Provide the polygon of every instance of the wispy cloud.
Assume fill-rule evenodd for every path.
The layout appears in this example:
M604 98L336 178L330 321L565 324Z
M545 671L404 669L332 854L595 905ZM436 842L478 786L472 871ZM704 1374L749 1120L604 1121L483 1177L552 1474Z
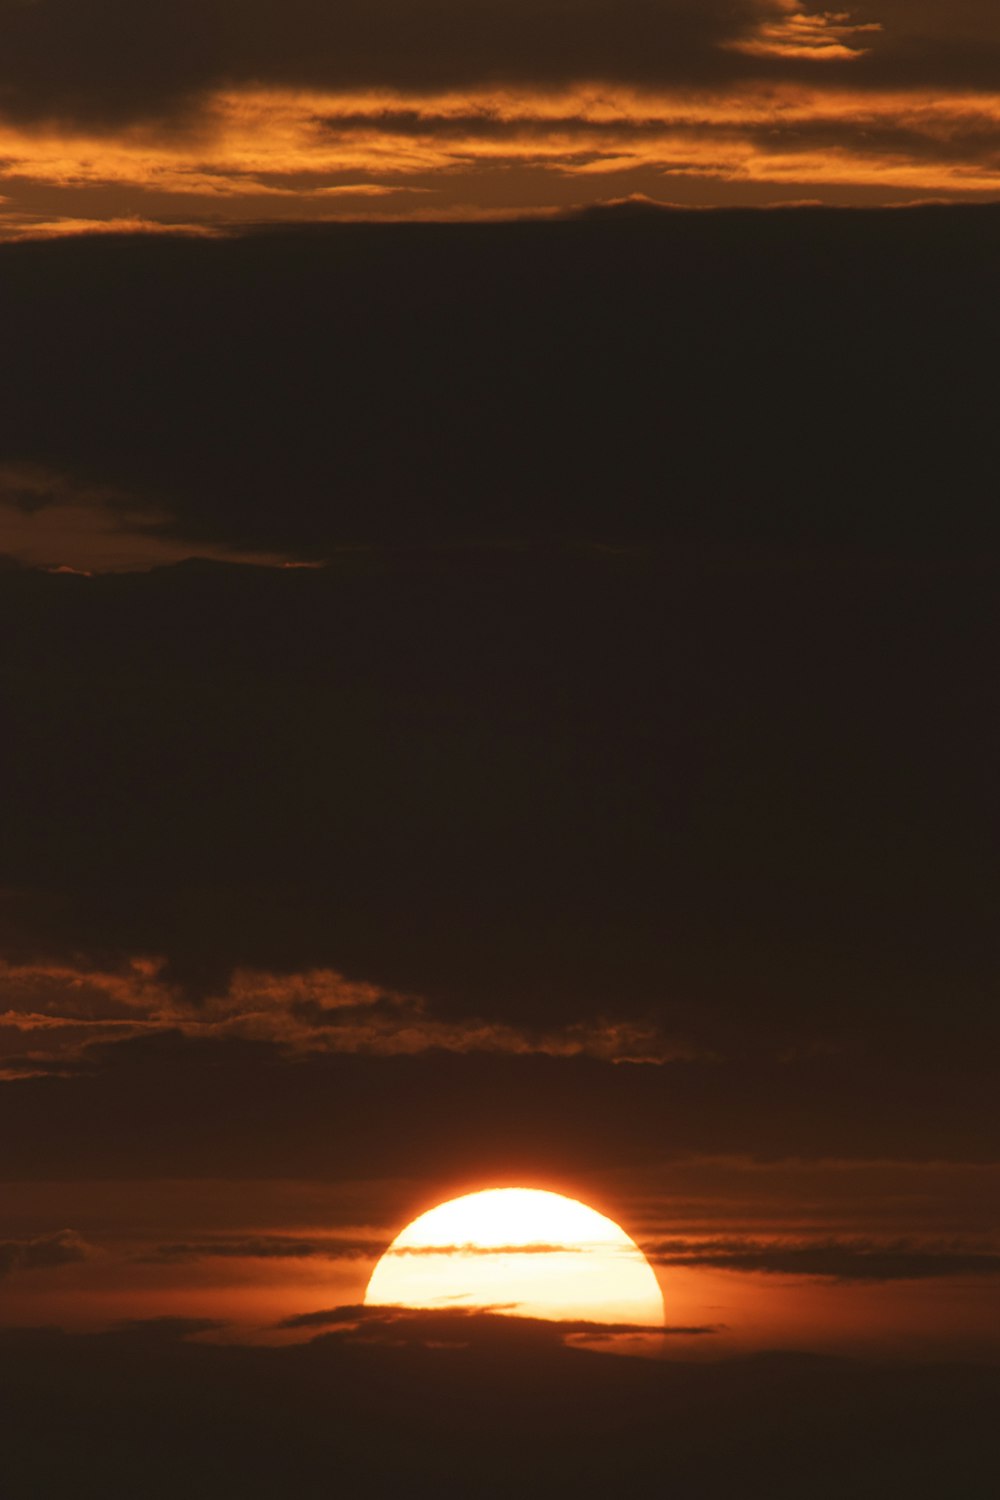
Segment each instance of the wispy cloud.
M67 1229L56 1233L27 1239L0 1240L0 1277L16 1271L33 1271L51 1269L88 1260L93 1253L93 1248L75 1231Z
M115 970L42 963L0 966L0 1058L10 1073L95 1065L104 1046L162 1031L192 1039L233 1039L271 1044L290 1057L341 1052L393 1056L439 1051L464 1054L493 1053L522 1056L587 1057L607 1062L658 1065L700 1055L683 1040L669 1035L653 1021L599 1018L545 1026L520 1025L489 1019L438 1017L422 997L352 980L330 969L317 969L284 975L249 969L237 970L221 992L195 1001L168 978L163 960L139 956ZM23 1052L23 1037L31 1036L34 1049Z
M848 11L814 11L797 0L774 0L773 15L764 15L747 35L728 43L733 49L754 57L800 59L815 61L838 62L859 57L867 50L867 42L883 29L879 22L857 23Z
M0 462L0 554L26 567L83 573L143 571L198 556L220 561L282 567L292 561L289 555L248 551L207 541L193 542L173 533L170 515L111 487L85 483L36 464ZM137 227L131 220L110 227L132 232ZM65 224L55 226L65 232Z
M75 55L62 71L45 66L60 19L34 34L61 0L35 0L23 36L7 49L8 82L0 62L0 147L5 183L0 239L93 231L214 234L248 222L369 218L475 217L548 211L636 191L691 203L761 202L765 187L787 202L806 187L832 201L993 195L1000 185L1000 103L996 83L1000 44L994 7L970 0L959 18L944 0L825 8L796 0L665 0L657 7L589 0L574 15L574 47L566 48L561 10L547 0L528 11L492 0L474 16L459 5L431 54L419 44L395 50L384 39L413 27L396 0L371 1L330 37L332 18L305 0L299 26L268 0L254 0L253 46L271 41L250 66L250 33L238 59L195 46L139 89L127 69L85 67ZM98 6L86 49L100 50L103 17ZM138 29L167 24L157 0ZM192 41L209 25L207 14L191 17Z
M719 1332L721 1324L648 1326L628 1323L609 1324L580 1319L551 1320L509 1315L515 1311L514 1306L485 1309L417 1309L405 1307L349 1305L292 1316L275 1325L281 1329L328 1329L350 1342L477 1343L561 1343L570 1337L584 1335L600 1339L637 1335L645 1338L698 1337Z
M810 1238L764 1240L726 1238L697 1241L675 1239L647 1246L645 1251L654 1265L705 1268L780 1276L806 1276L841 1282L907 1281L951 1277L1000 1275L1000 1248L980 1244L899 1240Z

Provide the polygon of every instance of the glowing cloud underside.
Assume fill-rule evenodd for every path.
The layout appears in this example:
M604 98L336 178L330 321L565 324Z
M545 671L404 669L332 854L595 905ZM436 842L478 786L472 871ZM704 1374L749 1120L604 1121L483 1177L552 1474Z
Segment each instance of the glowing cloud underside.
M447 1202L417 1218L396 1238L375 1267L364 1297L366 1305L438 1309L484 1309L551 1320L582 1319L595 1322L661 1326L665 1317L662 1295L652 1268L634 1241L613 1221L581 1203L552 1192L523 1189L497 1189L475 1193Z

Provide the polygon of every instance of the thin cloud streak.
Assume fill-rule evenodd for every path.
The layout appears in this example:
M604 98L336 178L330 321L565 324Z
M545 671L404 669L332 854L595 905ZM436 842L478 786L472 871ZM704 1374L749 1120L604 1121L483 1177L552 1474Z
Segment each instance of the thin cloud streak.
M56 1233L22 1240L0 1240L0 1278L15 1272L35 1271L53 1269L87 1260L93 1253L93 1247L75 1231L67 1229Z
M627 1335L658 1337L690 1337L715 1334L724 1326L720 1324L650 1326L630 1323L609 1324L582 1319L543 1319L513 1315L517 1304L473 1309L456 1308L427 1310L398 1306L372 1307L362 1304L325 1309L284 1319L274 1326L279 1329L326 1328L340 1330L342 1338L374 1341L406 1339L420 1342L442 1338L466 1340L536 1340L559 1342L575 1334L604 1338Z
M978 1244L924 1243L903 1240L841 1239L760 1240L730 1238L698 1242L674 1240L646 1247L646 1255L657 1266L726 1270L739 1273L812 1278L842 1283L906 1281L1000 1275L1000 1248Z
M0 8L0 147L7 200L0 208L0 238L89 231L96 222L118 232L148 232L154 224L198 234L256 221L489 216L567 208L569 183L585 201L637 191L661 199L678 183L693 204L758 202L762 187L791 202L796 188L820 192L827 202L898 201L901 195L975 198L1000 189L997 89L1000 27L989 0L865 0L842 11L794 0L662 0L652 8L636 0L579 0L569 41L560 4L488 0L472 8L450 0L431 6L406 0L352 0L333 9L314 0L213 0L123 8L119 0L38 0ZM823 140L825 121L838 120L836 138Z
M235 971L224 991L194 1002L166 976L164 960L137 957L117 970L75 968L66 964L0 964L0 998L8 1001L0 1016L0 1057L11 1074L93 1068L117 1042L163 1034L194 1040L233 1040L272 1044L288 1057L345 1053L397 1056L439 1051L462 1054L495 1053L517 1056L588 1057L607 1062L657 1065L704 1056L685 1042L667 1035L654 1022L628 1018L583 1020L559 1026L527 1027L490 1019L444 1019L435 1017L422 997L389 991L324 969L284 975L242 969ZM19 1037L35 1036L38 1046L25 1055Z
M373 217L477 216L566 206L569 183L593 199L595 175L624 183L641 176L643 192L663 197L671 184L689 179L700 203L740 201L740 193L770 184L780 195L797 186L827 190L830 201L854 201L853 194L873 188L963 198L996 193L1000 185L1000 97L995 90L865 89L796 80L765 86L751 80L730 91L695 89L655 94L628 87L579 87L546 94L517 88L409 95L384 89L354 93L296 93L262 89L217 94L203 104L205 132L196 142L153 135L104 137L92 133L0 126L8 201L0 207L0 237L19 238L104 227L122 233L149 232L155 224L173 232L206 234L249 221Z

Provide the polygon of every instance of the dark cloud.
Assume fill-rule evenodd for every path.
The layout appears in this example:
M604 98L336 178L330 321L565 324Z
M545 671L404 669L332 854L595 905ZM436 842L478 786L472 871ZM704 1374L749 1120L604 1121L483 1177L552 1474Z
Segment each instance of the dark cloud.
M983 504L992 406L980 377L998 335L992 281L1000 214L990 208L873 213L664 214L621 222L360 226L192 243L161 236L0 248L0 315L5 331L0 452L13 469L60 476L58 495L112 494L133 512L127 551L136 557L136 518L159 515L147 563L161 561L164 547L338 561L338 570L390 577L406 560L343 554L343 547L400 548L462 542L647 542L981 556L998 545L997 517ZM504 562L485 554L466 563L486 571ZM822 128L812 145L826 153L832 137ZM60 562L48 536L43 561ZM58 339L58 363L41 354Z
M852 82L880 87L973 89L978 87L993 93L1000 63L1000 20L991 0L879 0L863 0L851 12L859 22L878 22L884 33L869 55L852 66Z
M197 1001L229 994L240 967L284 975L292 1002L302 974L329 968L376 988L426 998L375 1017L383 1039L411 1027L425 1048L459 1037L474 1020L519 1027L523 1051L557 1049L544 1039L605 1017L609 1057L643 1055L626 1023L646 1022L670 1057L839 1049L845 1074L875 1066L865 1050L981 1070L994 1017L979 1003L993 969L990 845L983 838L993 800L994 684L982 670L996 626L996 586L989 569L712 559L682 553L593 551L393 559L376 553L321 573L181 570L125 580L13 575L4 590L5 697L20 729L0 750L12 800L2 852L4 949L10 960L48 965L87 953L96 986L133 985L136 1021L180 1025L166 1000L183 993L189 1020L227 1020ZM71 1018L52 985L28 1009ZM128 970L130 956L162 957L155 983ZM65 969L79 1018L86 966ZM251 988L236 1009L258 1014L274 1002ZM44 1050L51 1030L17 1034L23 1051ZM101 1014L127 1021L125 996Z
M990 1249L957 1248L953 1246L923 1246L906 1242L884 1243L857 1241L761 1242L716 1239L693 1246L683 1240L645 1246L648 1257L657 1265L716 1267L720 1269L783 1276L811 1276L843 1282L911 1281L942 1277L991 1276L1000 1274L1000 1252Z
M0 1277L15 1271L49 1269L80 1262L89 1258L93 1252L92 1248L76 1231L64 1230L56 1233L23 1240L0 1240Z
M201 1335L220 1331L225 1325L217 1320L201 1318L168 1315L150 1318L140 1318L123 1320L116 1324L103 1335L104 1341L119 1340L154 1346L178 1343Z
M129 122L188 118L210 89L259 85L337 91L387 88L411 92L507 85L547 89L593 81L659 88L733 84L751 77L806 78L820 86L831 77L852 86L993 86L1000 36L990 0L968 0L961 8L941 0L872 0L837 15L809 3L794 7L772 0L665 0L653 7L638 0L576 0L571 25L557 0L527 6L487 0L470 7L451 0L376 0L332 7L321 0L186 1L137 7L120 0L6 0L0 12L2 105L9 118L31 122L59 120L116 130Z
M5 0L0 7L0 113L5 119L5 189L0 236L11 239L108 228L123 234L177 229L199 236L262 220L546 213L640 193L694 204L774 201L905 202L943 195L956 200L994 197L997 173L995 88L1000 41L989 0L957 9L941 1L870 0L841 12L804 0L576 0L569 25L562 0L527 5L501 0L373 0L332 6L323 0L209 0L135 7L122 0Z
M379 87L415 91L497 83L553 87L593 79L645 84L713 82L747 73L747 62L722 47L751 34L760 19L781 13L776 0L663 0L653 8L639 0L577 0L568 26L565 8L555 0L527 5L486 0L471 6L452 0L377 0L333 6L322 0L252 0L185 0L167 5L160 0L139 8L120 0L6 0L0 13L1 105L10 117L28 121L63 120L116 129L128 122L183 115L207 89L258 84L336 90Z
M365 1500L408 1491L494 1500L507 1496L649 1494L668 1487L709 1500L724 1500L759 1475L769 1500L792 1500L806 1492L826 1500L845 1494L868 1500L898 1491L921 1500L948 1493L984 1500L993 1492L997 1374L987 1367L863 1363L792 1355L708 1361L629 1359L565 1347L555 1340L518 1342L517 1320L507 1320L507 1339L431 1348L410 1340L351 1341L335 1336L284 1349L227 1347L194 1341L92 1336L62 1339L41 1333L4 1334L0 1370L0 1420L5 1482L16 1496L71 1497L89 1491L114 1500L140 1493L158 1500L182 1493L203 1500L228 1489L252 1500L289 1489L312 1500L336 1488Z
M862 176L862 164L904 160L912 168L922 164L978 166L993 172L1000 158L1000 119L989 100L954 101L949 114L898 104L894 107L861 96L850 115L815 100L809 109L790 109L773 117L741 119L737 104L716 119L698 117L698 111L649 102L621 108L619 115L576 113L531 113L530 103L520 110L483 107L466 112L379 107L337 113L318 120L333 141L377 137L447 141L457 153L473 143L510 144L510 156L495 156L492 163L510 171L530 160L530 145L560 141L560 153L550 158L552 167L570 172L583 161L588 146L595 161L635 151L634 166L647 165L669 179L673 157L675 170L711 175L716 165L723 164L736 138L759 151L763 161L772 156L821 158L834 152L855 157ZM704 146L705 160L678 154L678 134L689 148Z
M63 969L62 989L20 985L0 1002L19 1019L0 1095L0 1170L6 1179L169 1178L562 1182L685 1154L913 1161L995 1159L996 783L996 514L991 495L998 214L986 211L607 216L601 221L252 235L216 243L97 242L9 247L0 254L0 447L6 460L160 508L172 538L330 560L316 571L197 564L93 578L11 569L0 591L0 693L15 731L0 740L2 953L11 964ZM325 1035L372 1018L420 1055L293 1055L245 990L233 1035L218 1011L247 969L283 981L295 1024ZM480 1023L516 1031L524 1052L444 1051ZM600 1023L616 1045L571 1056L542 1053L541 1041ZM294 999L305 975L331 970L378 1000L312 995ZM901 1272L829 1252L794 1264L809 1275ZM71 1077L24 1076L51 1071L58 1020L76 1020ZM132 1036L116 1042L83 1022L127 1019L142 987ZM667 1040L656 1067L633 1065L644 1036ZM206 1236L184 1223L155 1239L193 1247Z
M962 1052L950 1061L895 1057L889 1048L802 1058L793 1064L762 1057L744 1045L728 1063L677 1063L657 1069L578 1058L429 1053L413 1056L331 1056L289 1063L276 1046L236 1038L204 1040L162 1035L110 1046L101 1063L74 1077L28 1077L0 1088L0 1138L21 1144L4 1152L3 1173L13 1180L89 1178L307 1178L344 1182L410 1176L439 1184L542 1185L691 1154L853 1159L989 1161L998 1153L991 1063ZM925 1101L932 1091L941 1114L928 1120Z
M581 1319L550 1320L510 1315L495 1309L422 1309L352 1305L298 1315L281 1321L277 1326L282 1329L339 1328L340 1334L326 1336L342 1338L350 1342L429 1345L446 1343L503 1348L515 1346L558 1345L570 1337L584 1335L610 1339L637 1334L647 1337L697 1337L718 1332L718 1325L650 1327L642 1324L610 1324Z
M192 1259L244 1257L258 1259L298 1259L378 1256L384 1248L384 1242L372 1240L322 1239L311 1240L286 1236L231 1236L161 1244L142 1259L170 1262Z
M402 1257L432 1255L526 1255L579 1253L580 1246L545 1243L482 1246L469 1243L452 1243L454 1244L401 1246L392 1249L389 1254Z

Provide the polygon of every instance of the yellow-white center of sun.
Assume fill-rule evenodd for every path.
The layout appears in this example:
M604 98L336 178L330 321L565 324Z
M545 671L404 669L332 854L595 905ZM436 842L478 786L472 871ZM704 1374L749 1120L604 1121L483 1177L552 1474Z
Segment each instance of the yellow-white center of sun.
M556 1193L531 1189L508 1188L482 1191L451 1200L418 1217L399 1234L376 1265L365 1294L365 1305L436 1309L477 1309L552 1320L583 1320L605 1324L662 1325L665 1316L662 1295L655 1274L639 1247L614 1221L579 1202Z

